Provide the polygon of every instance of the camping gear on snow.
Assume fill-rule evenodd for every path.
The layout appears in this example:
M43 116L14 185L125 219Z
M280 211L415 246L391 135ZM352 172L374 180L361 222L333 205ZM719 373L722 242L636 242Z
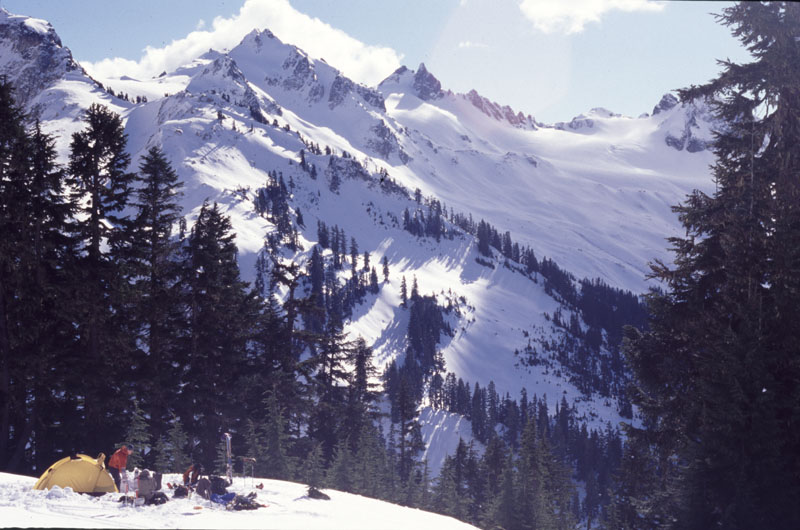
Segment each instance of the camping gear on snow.
M254 468L256 461L256 459L252 457L240 457L242 461L242 467L244 476L245 474L245 479L250 478L250 483L252 484L254 480ZM250 472L251 473L247 474L247 467L248 463Z
M321 500L330 500L329 496L318 489L313 487L309 487L307 496L312 499Z
M231 442L231 435L227 432L223 434L225 440L226 446L227 464L227 468L226 470L229 483L232 484L232 462L231 457L232 459Z
M256 493L251 491L246 497L232 492L222 495L212 493L210 500L213 502L220 504L225 505L226 509L233 510L251 510L266 506L255 501Z
M198 481L196 490L197 494L206 499L210 499L210 496L212 492L212 488L211 483L208 478L203 477Z
M256 502L256 493L251 491L247 496L235 495L234 499L226 505L226 508L234 510L253 510L262 507L267 507L267 505Z
M227 493L227 487L231 486L232 481L227 481L221 477L217 476L210 476L209 479L210 483L211 493L219 495L223 495Z
M39 490L45 490L57 486L64 488L71 487L75 492L99 495L118 491L112 477L104 467L105 455L101 452L96 459L84 454L79 454L66 457L52 464L41 476L33 488Z
M150 472L149 470L145 469L138 473L136 477L136 497L144 499L144 502L149 502L157 490L156 480Z
M165 493L160 491L156 491L150 499L145 504L152 505L160 505L166 503L169 499Z
M174 498L183 498L188 496L189 490L186 486L180 485L179 485L175 487L173 495Z
M230 492L232 493L227 493L223 495L212 493L210 496L210 501L221 504L226 505L236 497L236 493Z

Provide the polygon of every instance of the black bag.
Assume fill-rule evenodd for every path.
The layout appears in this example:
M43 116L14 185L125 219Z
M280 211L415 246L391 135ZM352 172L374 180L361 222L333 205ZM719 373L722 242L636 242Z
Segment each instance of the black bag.
M146 501L146 504L151 505L160 505L165 503L169 500L166 494L159 491L154 493L150 499Z
M226 488L231 485L229 482L221 477L217 476L210 476L209 479L211 483L211 493L219 495L223 495L228 493Z
M173 495L174 498L180 498L187 497L189 492L188 488L186 486L180 485L175 488Z

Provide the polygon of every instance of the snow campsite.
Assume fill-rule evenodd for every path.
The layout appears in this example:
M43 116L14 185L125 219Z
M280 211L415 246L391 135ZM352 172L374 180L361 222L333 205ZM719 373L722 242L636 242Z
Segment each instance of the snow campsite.
M97 496L84 495L57 486L43 491L33 490L36 478L0 472L0 518L3 527L126 528L216 528L351 529L436 528L440 530L475 528L455 519L364 497L325 489L331 500L317 500L307 497L307 485L273 480L235 477L228 491L245 496L255 491L257 501L267 506L255 510L235 511L194 494L185 498L175 498L166 484L180 482L180 474L163 476L163 490L170 500L163 504L136 506L119 502L123 494L113 493Z

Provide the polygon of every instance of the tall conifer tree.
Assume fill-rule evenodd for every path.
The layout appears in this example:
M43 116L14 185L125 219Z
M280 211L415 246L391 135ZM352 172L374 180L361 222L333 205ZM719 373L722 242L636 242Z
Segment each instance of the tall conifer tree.
M132 338L126 331L129 316L126 311L128 288L123 284L119 261L128 236L128 219L123 213L132 190L133 174L129 172L130 156L126 151L127 140L121 118L105 106L92 103L85 115L85 128L72 136L69 170L73 201L79 206L75 232L83 254L80 268L82 275L76 291L75 304L79 313L77 325L80 342L77 363L84 372L104 374L98 378L88 378L81 374L71 384L84 411L81 432L101 440L104 445L111 445L122 433L121 421L128 394L129 368L128 356L132 353Z
M230 422L244 421L236 412L237 404L246 399L238 393L245 388L240 382L245 373L249 342L253 335L258 315L258 305L253 293L248 291L246 282L240 280L235 241L230 220L221 213L217 204L209 205L206 200L188 239L183 260L183 286L188 298L189 330L185 347L186 357L183 361L184 378L181 399L182 407L181 416L187 423L189 433L200 441L197 458L207 465L212 462L216 453L216 445L223 428L234 429Z
M666 284L666 293L652 294L650 332L628 331L627 354L635 375L634 402L645 415L647 430L628 428L632 438L655 447L658 482L636 500L640 515L654 517L666 526L678 528L800 528L800 475L800 365L798 361L800 264L800 177L800 51L796 33L800 23L800 6L792 3L742 3L725 9L719 18L754 56L755 62L741 65L723 61L723 73L709 84L681 91L683 100L707 97L724 124L714 140L716 191L711 197L697 191L678 209L687 237L671 239L676 266L655 263L652 274Z
M140 186L136 191L133 203L137 210L133 225L129 259L129 272L135 293L134 327L143 347L136 359L137 377L141 383L140 398L143 406L155 424L157 439L163 432L160 426L166 424L172 413L169 409L170 390L179 376L173 362L177 361L181 335L185 332L184 301L180 291L179 276L180 241L175 235L181 212L178 202L182 184L160 148L152 147L142 159L139 176Z

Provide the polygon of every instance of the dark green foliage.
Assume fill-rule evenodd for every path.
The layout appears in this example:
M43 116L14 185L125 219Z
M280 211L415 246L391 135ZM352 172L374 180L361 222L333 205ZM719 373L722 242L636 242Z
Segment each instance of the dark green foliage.
M152 463L152 455L147 454L152 450L152 438L149 432L149 428L147 419L137 400L134 400L132 408L129 413L129 422L125 432L124 440L115 445L118 447L125 443L133 445L135 450L128 458L128 465L132 468L141 468L145 467L145 462Z
M30 133L25 130L23 114L14 101L12 86L0 81L0 234L0 381L0 468L21 473L32 466L37 471L47 467L52 455L62 449L76 432L62 421L64 415L75 410L62 393L65 388L64 381L50 381L46 374L51 370L58 371L69 356L75 341L71 318L71 279L75 272L76 249L67 234L72 206L63 199L65 174L56 166L54 140L41 132L37 124Z
M163 452L160 456L161 459L165 459L169 462L168 467L164 468L164 471L178 472L183 473L189 466L192 462L189 456L189 439L184 429L182 422L177 418L173 418L172 422L167 432L166 440L160 444Z
M225 438L221 438L216 446L216 452L212 469L214 474L221 476L225 476L227 473L227 446Z
M241 385L243 374L240 368L246 362L249 344L258 319L258 306L254 295L247 290L247 284L240 279L237 258L237 251L229 219L221 213L217 204L211 205L205 202L188 239L183 260L183 288L188 299L189 330L184 349L186 356L181 363L186 365L185 384L182 393L180 416L188 419L188 432L200 440L199 456L201 462L210 463L214 458L217 439L223 433L223 422L228 418L237 418L237 400L245 398L238 393L246 389L247 385ZM219 399L220 389L227 389L226 399Z
M283 480L288 480L292 474L292 464L286 453L287 440L285 423L276 392L271 392L265 403L265 407L268 412L268 418L264 430L263 446L259 444L260 451L254 454L259 456L260 468L267 477Z
M752 53L756 61L742 65L722 61L723 73L709 84L681 91L682 98L715 97L714 111L727 124L715 137L717 191L711 196L695 191L677 211L686 229L686 237L670 239L676 265L654 264L653 275L664 282L667 291L650 296L651 332L629 332L626 352L636 377L633 399L645 416L644 429L628 429L638 458L649 457L649 467L655 470L651 483L637 491L625 491L626 478L622 476L620 496L629 496L638 516L672 528L792 528L800 526L800 510L796 501L800 493L800 436L796 421L800 416L800 364L796 362L800 328L798 324L798 263L800 175L800 97L797 90L800 53L795 36L800 19L800 6L792 3L742 3L726 8L719 18ZM613 515L630 521L622 505Z
M78 205L75 225L75 235L82 253L79 265L81 276L76 286L74 304L77 313L78 351L75 361L88 373L102 373L106 376L99 381L92 377L71 382L75 398L85 406L81 421L86 436L114 436L105 443L109 445L121 434L121 417L130 392L123 384L129 374L126 361L134 351L134 343L127 329L130 291L124 281L124 269L115 265L125 259L125 249L130 241L129 220L123 213L133 189L134 174L128 171L130 157L126 150L126 138L121 118L104 106L92 104L85 115L86 128L72 136L68 181L73 192L72 201Z
M182 184L161 150L154 147L143 157L138 178L141 184L135 194L133 205L137 210L132 226L131 242L126 257L130 285L135 295L135 304L131 311L132 329L142 346L130 363L137 372L134 376L144 382L141 393L142 405L154 422L154 434L157 439L163 434L160 426L170 420L170 388L178 376L178 370L174 363L180 360L181 336L186 332L185 301L180 290L180 241L174 235L180 220L180 208L178 204Z

